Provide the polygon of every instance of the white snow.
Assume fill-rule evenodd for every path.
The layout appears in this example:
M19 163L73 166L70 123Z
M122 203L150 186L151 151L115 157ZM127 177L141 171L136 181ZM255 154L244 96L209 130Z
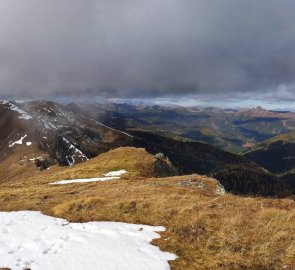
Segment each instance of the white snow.
M86 183L93 182L106 181L111 180L120 179L120 176L128 172L125 170L119 170L117 171L112 171L108 173L104 174L104 177L92 178L79 179L67 180L60 180L55 182L49 183L52 185L62 185L76 183Z
M27 147L28 146L31 146L32 144L32 142L26 142Z
M120 177L101 177L99 178L90 178L80 179L66 180L62 180L50 183L52 185L61 185L75 183L86 183L93 182L106 181L111 180L120 179Z
M74 145L70 143L70 141L63 137L63 141L69 145L69 149L73 149L75 151L73 155L71 156L66 156L66 158L68 162L69 166L71 166L75 164L75 156L82 159L82 161L87 161L88 159L86 155L81 151L74 146Z
M0 104L7 105L9 109L15 111L19 113L21 115L17 118L28 120L32 118L32 116L12 103L6 100L0 100Z
M23 135L25 136L22 136L20 140L14 142L9 144L9 147L13 147L15 144L19 144L19 145L23 144L23 140L27 137L27 135Z
M173 253L163 252L157 247L150 244L153 239L161 237L156 232L164 231L165 227L156 227L123 223L107 222L70 223L65 220L46 216L39 212L27 211L19 212L0 212L0 267L6 267L16 270L30 269L35 270L51 270L55 269L70 270L116 270L166 270L170 269L168 262L177 258Z
M100 122L96 121L95 120L96 123L102 126L112 130L128 136L129 137L133 138L133 136L125 132L115 129L104 124Z
M35 161L37 159L44 159L41 157L37 157L33 158L28 159L31 161Z
M111 176L109 177L116 176L120 176L127 173L127 171L125 170L119 170L117 171L112 171L108 173L104 174L104 176L108 177Z

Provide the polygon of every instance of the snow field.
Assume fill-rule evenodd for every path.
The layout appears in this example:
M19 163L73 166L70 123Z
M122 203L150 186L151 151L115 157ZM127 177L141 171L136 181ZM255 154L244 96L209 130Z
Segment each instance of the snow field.
M68 223L66 220L45 216L39 212L27 211L22 211L18 212L0 212L0 267L8 267L14 270L22 270L28 268L32 270L53 270L57 269L70 270L120 270L166 270L170 269L168 261L176 259L176 256L170 253L163 252L157 247L150 244L150 241L160 236L155 232L165 231L164 227L154 227L150 226L111 222Z

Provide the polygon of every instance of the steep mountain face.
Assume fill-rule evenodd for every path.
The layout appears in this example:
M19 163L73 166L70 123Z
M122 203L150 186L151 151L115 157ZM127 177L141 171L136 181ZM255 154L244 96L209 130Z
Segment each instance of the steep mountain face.
M86 160L108 150L121 146L130 145L132 138L126 134L116 130L78 114L61 105L51 102L32 102L23 105L24 109L39 120L38 132L44 139L40 145L41 149L50 154L50 156L59 161L59 165L71 165L72 163L81 162Z
M118 114L125 117L125 122L120 121L118 127L128 129L138 129L155 133L173 138L180 138L207 143L211 144L221 149L236 153L240 153L252 147L257 143L273 137L279 134L286 133L295 128L295 113L289 112L278 112L266 110L260 107L245 110L232 110L213 108L197 108L154 106L137 106L125 104L98 104L96 110L103 109Z
M37 122L32 116L12 103L7 101L0 101L0 178L0 182L15 178L22 176L25 177L33 175L36 171L36 167L34 163L36 156L40 159L48 160L48 155L39 149L38 144L38 137L33 126L36 126Z
M8 156L14 152L16 147L21 147L25 153L30 148L35 148L35 144L32 144L32 141L36 141L36 135L31 127L36 125L36 120L29 114L12 103L7 101L0 101L0 127L1 131L0 136L0 162L4 160Z
M252 151L245 153L245 156L274 173L282 177L282 179L286 181L291 188L295 191L295 131L289 133L280 135L273 138L257 145L255 147Z
M130 145L132 140L131 136L81 116L73 112L61 105L51 102L44 101L19 104L15 104L7 101L1 101L0 106L0 110L1 116L0 121L1 135L0 162L17 152L35 161L37 166L44 169L51 165L56 163L60 165L71 165L82 162L101 153L120 146ZM33 153L43 154L41 158Z
M161 152L168 156L174 166L179 170L180 174L188 174L195 173L208 175L214 177L220 181L227 191L239 194L247 194L269 196L282 196L288 192L281 181L275 176L245 157L223 151L206 144L195 142L188 142L178 141L146 132L134 131L134 146L139 147L144 147L148 152L153 153Z

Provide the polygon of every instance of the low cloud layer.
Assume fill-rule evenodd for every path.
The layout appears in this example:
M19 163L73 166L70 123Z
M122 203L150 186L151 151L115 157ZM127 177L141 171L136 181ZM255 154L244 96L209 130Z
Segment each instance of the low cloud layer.
M239 94L264 95L269 98L278 96L285 91L287 97L293 96L295 81L294 71L295 67L295 0L255 0L239 1L231 0L152 0L146 1L126 0L0 0L0 96L14 98L30 97L77 96L137 97L216 94L223 95Z

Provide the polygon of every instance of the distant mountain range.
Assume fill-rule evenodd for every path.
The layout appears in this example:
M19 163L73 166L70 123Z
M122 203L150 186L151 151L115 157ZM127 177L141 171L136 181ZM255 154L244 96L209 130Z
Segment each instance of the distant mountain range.
M241 153L249 149L258 143L271 138L277 135L288 132L295 129L295 113L291 112L268 111L260 107L249 109L234 110L214 108L175 107L159 106L149 106L122 104L99 104L92 106L93 111L92 115L96 114L97 119L102 117L101 110L103 109L108 112L108 115L113 115L113 125L122 129L132 129L148 131L173 138L203 142L213 145L221 149L236 153ZM78 107L78 104L72 106Z
M0 150L0 181L7 181L17 175L25 173L35 174L56 164L67 166L83 162L104 152L122 146L129 146L142 147L152 154L162 153L168 157L180 175L195 173L208 175L217 178L228 191L239 194L245 194L269 196L282 196L287 195L288 191L282 181L276 176L246 157L225 151L208 144L187 139L181 134L177 134L176 129L180 129L181 118L188 125L193 126L194 118L205 124L211 122L221 125L221 119L226 120L225 126L232 126L234 121L233 115L242 115L238 120L253 123L242 116L261 118L266 112L260 108L247 112L225 111L211 108L204 110L179 108L169 109L158 107L135 107L128 105L107 104L103 105L72 104L65 106L50 101L38 101L19 104L7 101L0 101L0 108L1 119L0 124L1 131ZM279 113L269 112L269 118L276 116L275 122L279 123ZM157 127L157 121L162 128Z

